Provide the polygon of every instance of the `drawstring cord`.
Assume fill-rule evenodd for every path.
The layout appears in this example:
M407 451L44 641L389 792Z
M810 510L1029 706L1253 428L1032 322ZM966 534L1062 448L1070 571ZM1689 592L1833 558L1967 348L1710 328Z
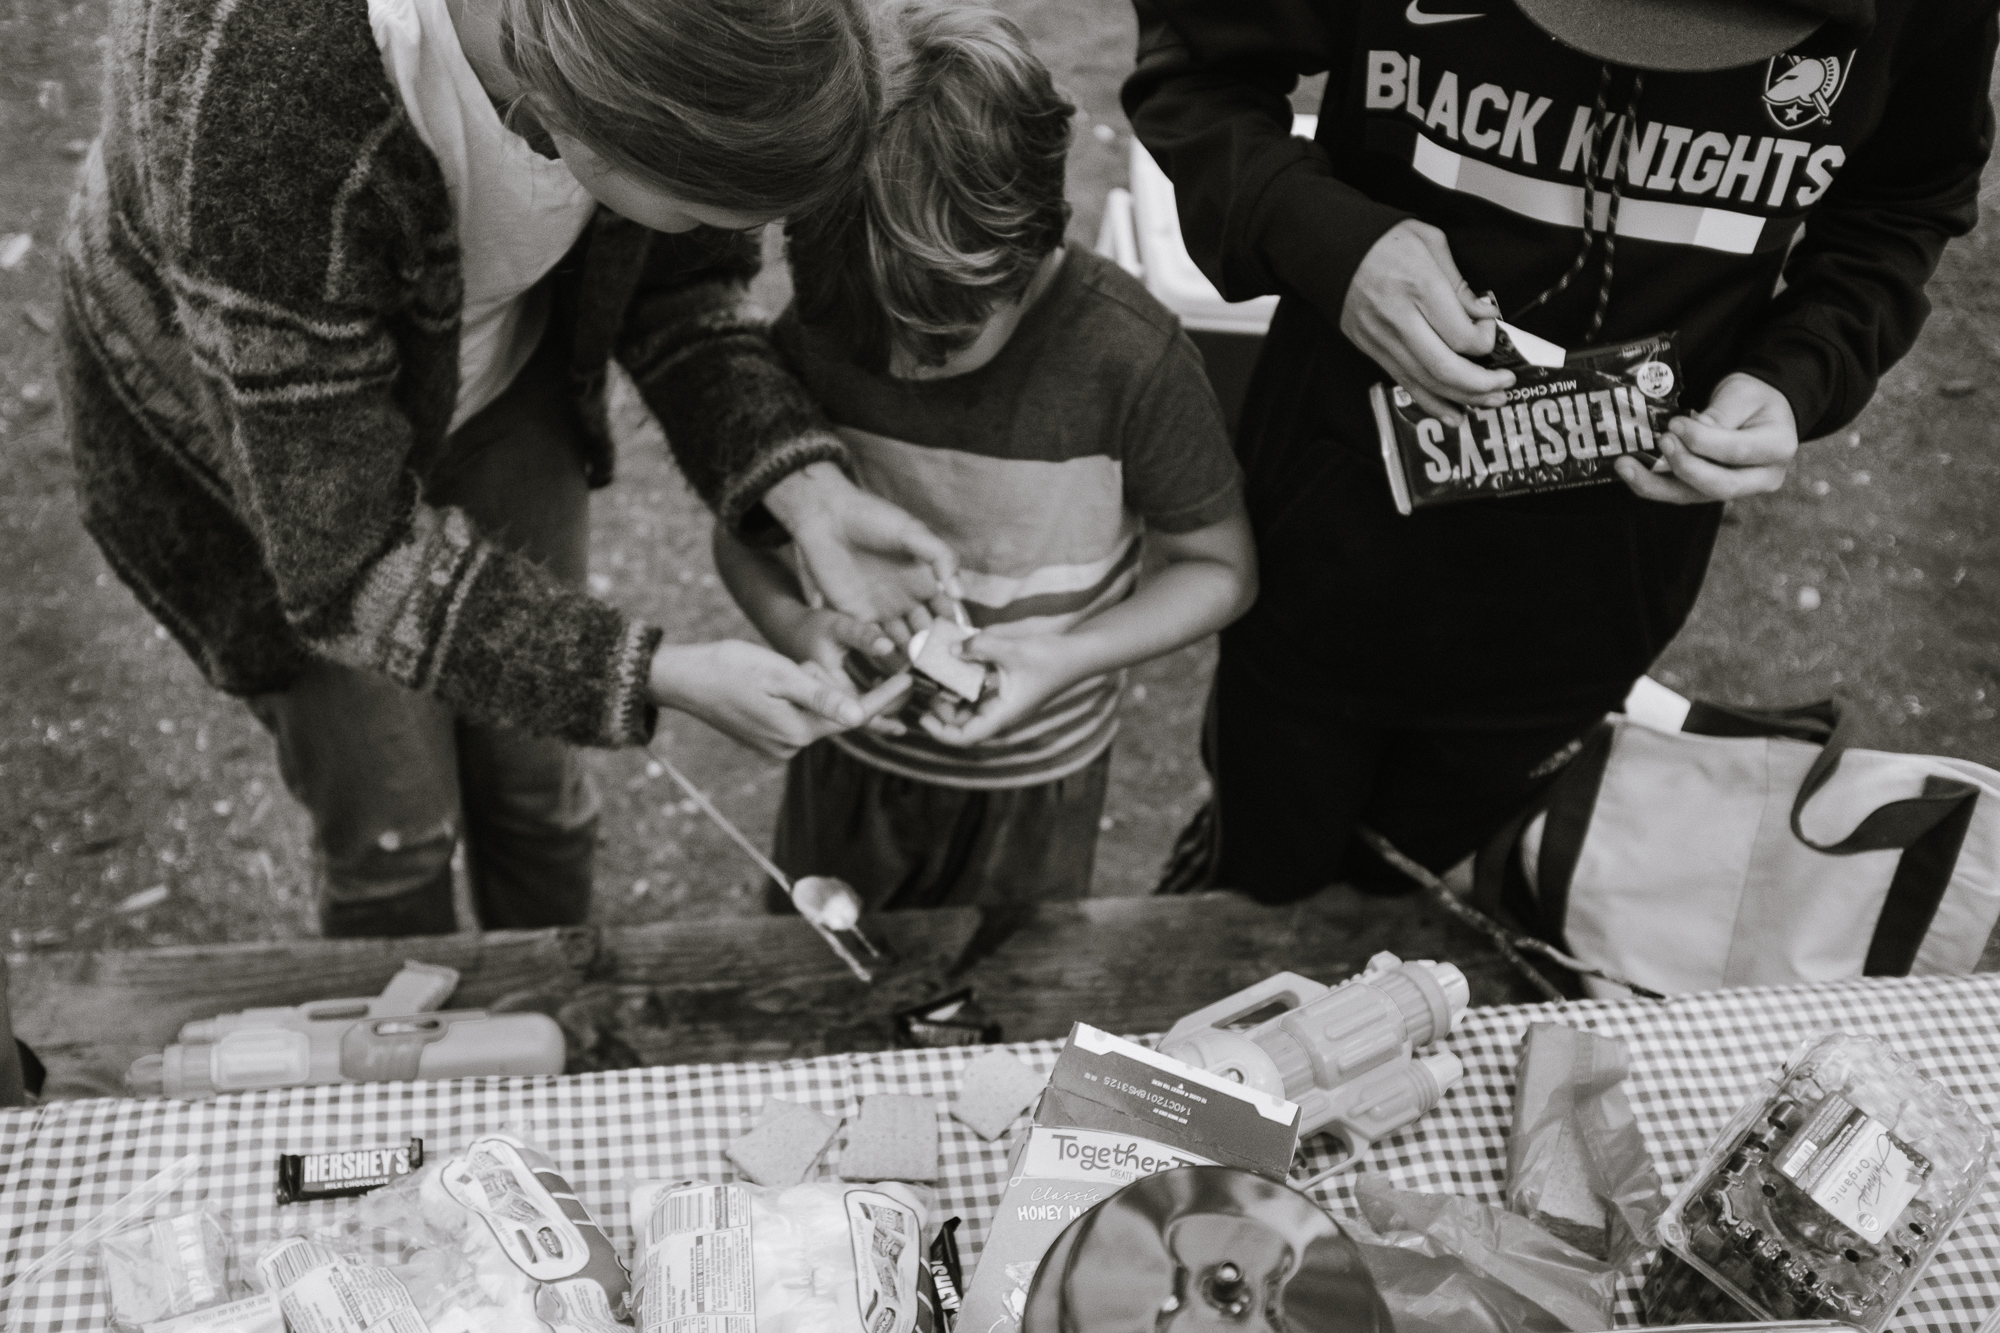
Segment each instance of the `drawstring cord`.
M1603 63L1584 155L1583 237L1573 260L1559 279L1508 317L1512 323L1561 294L1582 273L1595 246L1602 241L1601 278L1593 315L1579 345L1590 346L1603 326L1613 283L1617 228L1623 186L1622 175L1632 160L1637 132L1637 110L1644 83L1644 72L1635 72L1623 120L1610 116L1608 106L1613 66ZM1595 227L1600 174L1608 191L1605 228L1601 232Z

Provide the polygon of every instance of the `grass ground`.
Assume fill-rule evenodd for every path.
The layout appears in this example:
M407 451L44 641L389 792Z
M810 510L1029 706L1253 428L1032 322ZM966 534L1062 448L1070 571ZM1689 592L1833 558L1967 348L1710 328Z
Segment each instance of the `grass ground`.
M94 129L102 0L0 0L0 438L0 550L0 939L17 948L97 947L292 936L313 931L306 823L280 788L267 739L239 704L216 695L113 578L79 525L52 384L53 253L77 156ZM1945 752L2000 765L1999 562L1993 499L1999 486L2000 227L1990 225L1952 249L1932 290L1938 309L1922 341L1851 433L1809 445L1784 493L1733 508L1701 607L1657 671L1669 683L1712 698L1767 704L1840 694L1861 714L1867 743ZM747 633L708 563L707 523L630 404L620 483L596 497L593 588L687 641ZM606 799L596 915L608 923L755 911L750 867L638 753L592 757ZM1193 741L1210 655L1204 645L1139 669L1116 758L1098 879L1102 893L1144 893L1175 830L1203 796ZM1133 45L1124 0L1006 0L1081 108L1070 176L1078 242L1094 239L1106 190L1123 181L1130 140L1115 95ZM758 838L768 830L781 772L688 719L668 719L658 741ZM11 265L5 238L26 234L32 247Z

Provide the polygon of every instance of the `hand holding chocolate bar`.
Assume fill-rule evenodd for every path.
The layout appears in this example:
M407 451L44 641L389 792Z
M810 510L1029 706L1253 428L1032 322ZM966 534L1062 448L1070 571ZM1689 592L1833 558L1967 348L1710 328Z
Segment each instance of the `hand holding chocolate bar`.
M1551 365L1553 349L1535 346L1524 352L1511 338L1498 349L1516 364L1514 386L1506 390L1498 407L1473 407L1454 427L1422 407L1401 385L1376 384L1370 391L1391 492L1400 511L1467 500L1567 489L1619 480L1618 461L1629 456L1633 466L1649 470L1661 457L1661 441L1677 408L1680 373L1673 335L1664 334L1620 344L1571 352L1560 365Z
M1774 491L1782 486L1799 446L1797 426L1790 402L1779 390L1752 376L1740 373L1727 376L1718 386L1705 411L1673 419L1669 433L1659 442L1670 473L1650 471L1635 463L1615 465L1619 476L1641 497L1669 503L1703 503Z
M1435 226L1408 218L1387 230L1370 248L1346 289L1339 311L1324 311L1358 349L1388 371L1424 411L1454 425L1463 413L1460 404L1497 406L1497 395L1512 383L1506 369L1482 365L1478 359L1490 349L1501 308L1491 295L1477 296L1457 268L1444 233Z
M989 683L976 699L946 702L922 718L922 726L935 739L951 745L969 745L984 741L1028 715L1079 679L1079 675L1065 653L1062 635L1042 635L1014 638L985 633L968 639L962 651L963 657L981 666Z

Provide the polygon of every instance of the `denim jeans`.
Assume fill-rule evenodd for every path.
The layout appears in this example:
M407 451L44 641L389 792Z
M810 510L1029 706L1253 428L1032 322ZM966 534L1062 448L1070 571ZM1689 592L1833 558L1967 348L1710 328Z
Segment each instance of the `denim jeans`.
M257 697L250 706L275 738L283 781L313 818L321 925L327 937L439 934L454 931L453 852L462 839L479 927L528 928L581 923L588 913L599 801L576 752L563 742L470 722L433 697L410 690L374 673L317 661L286 691ZM428 503L461 508L486 539L537 561L563 582L581 587L587 573L588 493L576 440L581 429L562 359L547 341L506 391L452 434L445 460L425 490Z

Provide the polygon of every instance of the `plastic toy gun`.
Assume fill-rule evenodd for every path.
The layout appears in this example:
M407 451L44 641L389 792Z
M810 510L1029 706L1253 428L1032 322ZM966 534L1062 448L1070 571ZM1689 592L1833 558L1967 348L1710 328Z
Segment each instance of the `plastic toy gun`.
M1430 1111L1464 1072L1458 1057L1442 1050L1419 1056L1416 1052L1450 1032L1469 1001L1469 984L1455 965L1424 960L1405 962L1387 952L1375 955L1362 973L1333 988L1292 973L1281 973L1181 1019L1163 1038L1161 1053L1297 1103L1301 1108L1300 1136L1330 1130L1345 1143L1348 1152L1336 1169L1344 1168L1376 1142Z
M459 973L450 968L409 961L377 997L318 1001L295 1007L253 1009L187 1023L163 1054L142 1056L129 1069L125 1081L134 1094L196 1099L223 1093L278 1087L488 1075L542 1075L562 1073L567 1053L561 1027L540 1013L489 1014L481 1010L436 1011L457 986Z

